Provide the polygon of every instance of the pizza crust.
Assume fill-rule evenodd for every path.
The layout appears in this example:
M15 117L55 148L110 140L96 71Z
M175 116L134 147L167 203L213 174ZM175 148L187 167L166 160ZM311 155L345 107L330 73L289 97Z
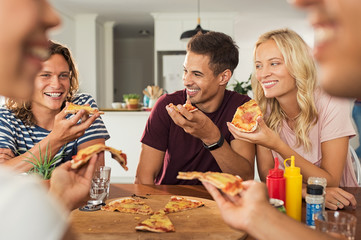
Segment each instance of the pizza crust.
M238 130L242 132L249 133L253 132L257 129L258 125L258 124L257 120L255 124L251 129L246 129L248 130L238 127L231 122L230 124L234 126Z
M199 109L193 106L193 105L189 103L185 103L184 105L183 103L183 107L188 111L191 113L195 112L195 111ZM177 106L172 103L168 104L168 107L172 108L178 112L180 113L179 108L178 110Z
M234 126L240 131L250 133L248 132L253 132L257 129L258 125L257 118L263 115L258 105L254 99L251 100L238 107L235 113L231 123Z
M138 224L135 228L136 230L141 231L147 231L160 233L167 232L174 232L175 230L173 223L171 222L169 218L165 213L165 212L161 210L155 213L147 219Z
M198 172L179 172L177 178L178 179L183 179L187 180L198 179L203 182L207 182L220 189L225 193L230 194L228 195L234 196L242 192L243 188L242 184L243 180L239 176L235 176L231 174L218 172L204 172L206 173Z
M127 156L120 150L115 149L111 147L109 147L101 143L97 144L95 144L90 146L86 148L80 149L77 154L77 155L73 156L71 162L72 163L71 167L72 169L76 169L83 165L87 163L93 155L106 150L110 152L113 159L115 159L126 171L128 170L127 163Z
M136 199L128 197L124 197L126 198L121 198L114 200L110 202L104 206L102 206L101 210L113 212L116 211L123 213L129 213L145 215L149 215L153 214L153 211L149 205L148 205L143 201Z
M70 102L67 107L65 111L65 113L70 114L75 114L81 110L82 109L83 109L89 114L94 114L98 113L100 114L104 114L104 112L98 110L98 109L90 107L91 106L83 105L78 105Z
M179 212L183 211L190 210L204 206L204 203L200 201L196 200L178 196L171 196L170 201L168 201L168 202L164 208L164 212L167 213L172 213Z

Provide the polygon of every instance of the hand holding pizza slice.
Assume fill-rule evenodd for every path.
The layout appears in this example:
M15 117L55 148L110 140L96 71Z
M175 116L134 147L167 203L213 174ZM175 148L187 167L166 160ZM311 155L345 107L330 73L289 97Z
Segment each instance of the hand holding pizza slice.
M119 162L122 167L127 171L128 170L127 163L127 158L126 154L121 151L105 145L101 143L97 144L95 144L90 146L86 148L80 149L77 154L77 155L73 156L71 162L72 163L71 167L72 169L76 169L85 164L89 161L92 156L93 155L106 150L110 152L112 156L112 158Z
M242 183L243 181L239 176L235 176L231 174L218 172L205 172L205 173L193 171L194 172L179 172L177 178L178 179L183 179L187 180L198 179L203 182L207 182L222 190L223 192L232 196L234 196L240 193L243 189Z
M251 100L238 107L236 112L231 123L232 124L239 130L242 132L254 132L257 128L258 124L257 119L258 117L263 116L261 110L255 100Z

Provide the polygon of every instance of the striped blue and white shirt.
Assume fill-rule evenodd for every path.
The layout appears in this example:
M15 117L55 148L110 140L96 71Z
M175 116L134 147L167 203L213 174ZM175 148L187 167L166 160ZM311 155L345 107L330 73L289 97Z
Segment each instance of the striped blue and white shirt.
M12 150L15 155L23 154L32 148L43 139L51 132L36 125L30 126L26 125L9 110L5 107L0 107L0 148L8 148ZM79 145L88 141L102 138L106 140L110 138L107 130L101 118L99 116L85 132L84 135L73 141L66 144L66 148L64 152L64 157L58 160L55 164L58 165L71 159L71 157L77 153L77 149ZM82 105L89 104L92 108L97 108L97 105L94 99L88 94L79 93L74 96L72 103ZM65 117L68 119L74 116L69 114ZM60 154L64 147L63 146L56 155Z

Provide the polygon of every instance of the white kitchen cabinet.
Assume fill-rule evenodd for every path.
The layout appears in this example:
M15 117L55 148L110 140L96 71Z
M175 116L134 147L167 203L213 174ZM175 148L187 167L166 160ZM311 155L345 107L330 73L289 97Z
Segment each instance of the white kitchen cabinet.
M115 111L106 111L102 118L111 138L106 141L106 145L123 151L127 156L128 165L129 170L125 171L115 160L111 159L111 156L109 152L105 152L105 165L111 167L111 183L134 183L134 180L139 159L141 147L141 143L140 140L147 120L149 116L150 112L137 112Z

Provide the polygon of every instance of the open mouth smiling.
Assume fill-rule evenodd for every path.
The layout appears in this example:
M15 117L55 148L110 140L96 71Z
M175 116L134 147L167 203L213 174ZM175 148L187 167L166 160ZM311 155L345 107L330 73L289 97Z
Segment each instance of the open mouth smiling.
M59 97L64 93L60 92L48 92L44 93L45 95L51 97L55 98Z

